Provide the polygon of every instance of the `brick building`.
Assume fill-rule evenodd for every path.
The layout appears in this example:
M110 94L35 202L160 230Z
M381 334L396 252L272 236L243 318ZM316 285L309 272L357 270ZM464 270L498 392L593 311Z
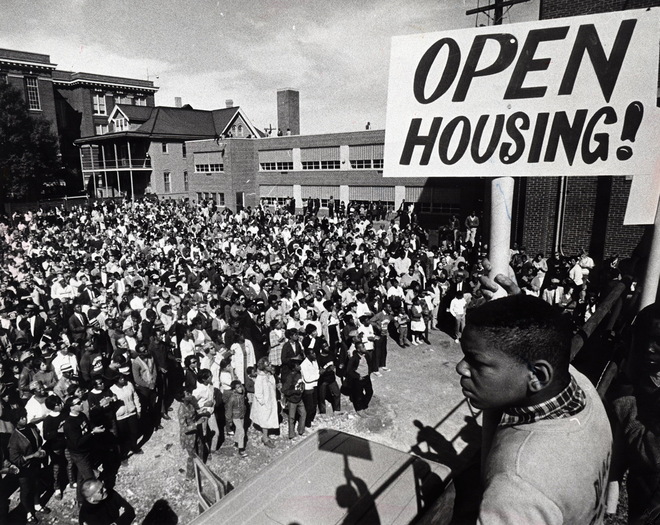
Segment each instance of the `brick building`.
M5 49L0 49L0 82L7 82L23 93L30 115L43 117L50 122L53 131L57 134L63 162L72 172L80 173L80 162L77 149L73 144L78 138L104 134L108 132L108 116L118 104L151 107L155 105L154 96L157 89L151 81L86 73L57 70L49 55Z
M283 204L288 198L293 197L299 209L304 207L309 198L320 199L321 209L326 209L330 198L345 202L367 203L380 200L391 210L397 209L403 201L416 203L423 220L434 227L446 223L451 213L466 214L474 207L480 208L484 182L471 179L382 178L385 130L364 130L366 131L312 135L286 135L253 140L229 139L220 143L210 140L188 142L190 183L190 197L194 200L213 198L232 209L248 206L253 207L261 201L269 205ZM222 166L222 172L208 171L207 166ZM297 129L300 123L293 121L292 125Z
M623 257L629 256L641 240L646 226L624 226L623 221L631 184L630 176L597 177L531 178L517 181L518 198L525 204L519 208L518 227L513 236L532 252L541 251L548 252L558 245L566 254L573 254L583 248L589 251L595 259L618 253ZM547 19L643 8L660 5L659 0L542 0L540 6L540 19Z
M120 194L136 197L153 194L163 198L187 198L195 192L190 183L192 172L189 168L189 147L194 145L196 141L207 139L219 149L222 137L236 136L236 142L253 142L252 138L262 135L250 122L241 109L233 106L231 101L227 101L229 107L210 111L193 109L188 106L180 107L144 107L120 104L116 105L104 120L107 131L103 134L80 138L75 143L80 149L80 163L84 179L91 193L101 196L114 196ZM221 157L217 162L206 163L205 173L221 173L225 177L224 162ZM236 159L236 164L250 162L249 156L242 160ZM236 145L237 152L242 149Z

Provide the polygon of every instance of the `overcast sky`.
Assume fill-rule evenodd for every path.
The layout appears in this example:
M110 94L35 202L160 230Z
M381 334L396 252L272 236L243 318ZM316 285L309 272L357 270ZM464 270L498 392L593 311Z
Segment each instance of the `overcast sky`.
M157 105L173 105L176 95L197 109L223 108L226 98L241 106L252 122L259 127L276 126L276 90L289 86L300 91L302 134L361 130L369 120L374 129L384 129L391 36L468 27L488 23L485 15L466 17L464 11L477 6L479 0L328 0L196 0L187 2L171 0L3 0L0 21L0 47L48 54L59 69L153 80L159 88L156 98ZM538 0L511 7L505 24L538 19Z

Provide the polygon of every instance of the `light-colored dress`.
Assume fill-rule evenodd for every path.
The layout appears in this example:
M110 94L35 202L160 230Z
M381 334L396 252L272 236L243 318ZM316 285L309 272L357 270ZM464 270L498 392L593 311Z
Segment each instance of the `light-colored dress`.
M276 396L276 383L273 375L262 371L258 371L255 381L255 390L250 417L254 423L263 429L273 429L279 427L278 410L278 406Z

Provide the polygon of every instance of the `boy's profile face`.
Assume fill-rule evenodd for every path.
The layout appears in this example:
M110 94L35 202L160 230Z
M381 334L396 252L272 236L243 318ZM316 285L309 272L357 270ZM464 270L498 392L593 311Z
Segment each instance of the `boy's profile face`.
M455 368L461 377L460 382L464 394L475 408L483 409L488 408L504 408L512 406L524 406L526 402L530 372L528 367L513 357L492 346L480 331L467 325L461 339L461 345L464 356Z

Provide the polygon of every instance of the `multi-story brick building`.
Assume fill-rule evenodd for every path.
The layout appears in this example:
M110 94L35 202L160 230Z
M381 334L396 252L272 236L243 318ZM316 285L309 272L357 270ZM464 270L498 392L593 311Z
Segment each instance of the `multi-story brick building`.
M151 107L155 105L154 95L158 88L151 81L86 73L57 70L49 55L5 49L0 49L0 82L6 81L23 93L30 115L42 117L49 121L53 130L58 136L61 155L64 165L74 172L80 173L80 163L77 149L73 144L78 138L104 134L108 132L108 116L117 104Z
M223 204L233 209L245 206L254 206L261 201L269 205L283 204L288 198L294 198L298 209L304 207L309 198L320 200L321 209L325 209L330 199L363 203L382 201L389 210L397 209L403 201L415 203L424 220L433 227L443 224L452 213L466 214L474 207L480 208L484 182L471 179L382 178L385 130L364 130L366 131L311 135L298 135L267 137L254 141L231 139L218 143L208 140L188 142L191 199L199 200L215 197ZM208 166L222 166L222 172L209 171Z

